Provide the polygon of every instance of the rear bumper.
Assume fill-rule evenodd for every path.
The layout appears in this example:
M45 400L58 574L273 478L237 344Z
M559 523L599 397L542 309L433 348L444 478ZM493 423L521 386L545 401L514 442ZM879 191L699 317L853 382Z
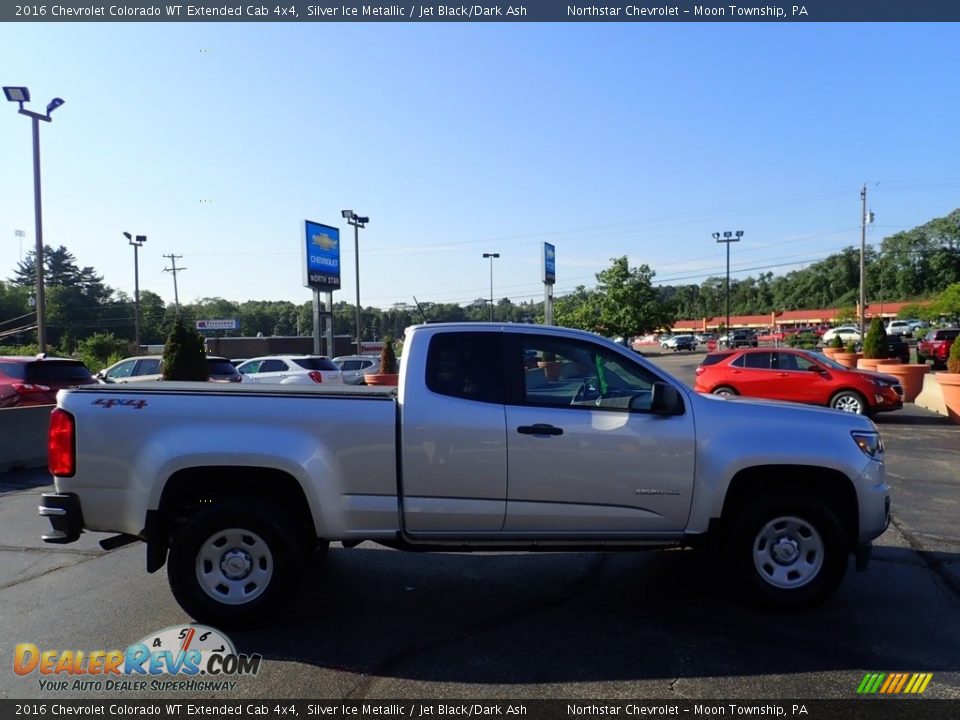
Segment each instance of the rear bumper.
M65 544L74 542L81 536L83 525L83 518L79 498L73 493L43 493L38 509L38 513L49 520L52 527L51 532L41 537L45 542L57 544Z

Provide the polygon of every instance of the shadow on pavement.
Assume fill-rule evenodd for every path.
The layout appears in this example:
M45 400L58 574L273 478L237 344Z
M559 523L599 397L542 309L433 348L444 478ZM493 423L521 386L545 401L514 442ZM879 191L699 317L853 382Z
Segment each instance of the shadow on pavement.
M0 473L0 494L10 492L47 486L53 484L53 477L46 467L35 468L15 469Z
M929 568L958 562L960 555L944 552L926 560L907 548L880 547L867 573L849 573L837 595L825 604L805 612L783 613L757 609L732 596L722 568L708 571L702 559L692 552L462 555L401 553L364 546L349 550L332 548L325 564L318 564L281 620L261 628L230 633L241 652L257 652L272 660L294 660L365 676L361 684L387 678L446 683L515 684L793 674L877 667L913 667L922 657L924 667L950 672L960 670L960 656L949 649L957 647L960 628L941 612L916 613L910 622L903 622L901 604L925 598L942 606L943 596L959 590L930 577Z

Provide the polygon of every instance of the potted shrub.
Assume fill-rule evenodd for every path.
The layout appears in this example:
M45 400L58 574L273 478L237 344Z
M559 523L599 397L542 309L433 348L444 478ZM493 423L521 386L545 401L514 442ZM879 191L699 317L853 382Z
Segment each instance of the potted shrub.
M834 358L837 353L842 352L844 347L842 338L838 335L835 335L828 346L824 347L823 354L830 358Z
M560 379L562 363L556 360L556 354L552 351L544 351L542 360L538 362L538 366L544 370L545 379L549 381L557 381Z
M204 340L197 332L184 326L182 320L178 318L172 331L166 340L163 355L163 380L209 381L209 371L204 348Z
M833 357L836 362L848 368L853 369L857 367L857 362L862 356L862 354L856 351L856 346L850 342L842 352L836 352Z
M875 317L872 321L863 343L863 356L857 361L857 369L876 370L879 360L886 358L887 351L886 332L882 321L879 317Z
M379 373L375 374L368 374L364 376L364 382L368 385L382 385L397 386L399 381L398 364L397 357L395 352L394 341L391 337L386 337L380 356L380 364Z
M936 372L936 377L940 385L949 416L952 422L960 424L960 339L953 342L947 363L947 372Z

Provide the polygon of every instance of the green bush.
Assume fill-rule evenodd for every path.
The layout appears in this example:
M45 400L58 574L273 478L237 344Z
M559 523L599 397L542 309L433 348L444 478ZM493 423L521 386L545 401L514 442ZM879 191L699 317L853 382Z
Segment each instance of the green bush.
M788 346L793 348L808 349L816 348L817 342L817 336L813 333L805 332L803 333L797 333L790 336L787 341Z
M887 334L883 322L879 317L875 317L872 321L869 329L864 340L863 349L863 354L864 358L873 359L881 359L887 357Z
M846 345L844 352L848 354L852 354L856 353L856 347L855 343L851 342Z
M76 355L91 371L96 372L131 354L132 346L128 341L121 338L117 338L111 333L96 333L79 342L77 346Z
M197 332L184 326L182 320L178 318L172 331L166 340L163 356L163 379L168 380L206 381L210 378L204 348L204 340Z
M394 347L394 341L392 337L386 337L384 343L380 356L380 374L398 374L398 365Z
M947 366L947 371L950 373L960 373L960 338L954 340L948 357Z
M844 348L843 340L839 335L835 335L830 343L830 347L834 348L839 350Z

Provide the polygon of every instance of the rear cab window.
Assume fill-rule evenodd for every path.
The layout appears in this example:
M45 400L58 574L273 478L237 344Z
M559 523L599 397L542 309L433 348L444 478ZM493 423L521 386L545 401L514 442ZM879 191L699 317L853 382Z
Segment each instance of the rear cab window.
M25 378L28 382L40 384L55 383L64 383L79 384L94 383L95 381L90 371L82 362L67 360L42 360L26 364Z
M313 371L335 371L339 370L336 364L326 357L311 357L309 358L293 358L292 362L301 368Z

